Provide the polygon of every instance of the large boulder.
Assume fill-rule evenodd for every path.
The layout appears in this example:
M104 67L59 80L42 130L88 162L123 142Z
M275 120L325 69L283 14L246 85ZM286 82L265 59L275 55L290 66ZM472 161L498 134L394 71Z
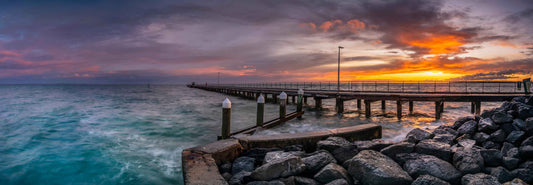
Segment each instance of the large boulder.
M248 181L250 180L251 172L245 171L240 171L232 176L228 182L229 185L239 185L244 184Z
M496 178L496 177L482 173L479 173L475 174L468 174L462 177L461 182L462 185L500 185L500 184Z
M498 130L494 132L495 133L490 134L489 140L497 143L501 143L505 141L506 140L506 136L505 132L501 129Z
M412 160L408 160L404 165L404 169L414 178L416 178L422 175L430 175L454 184L459 182L462 174L451 164L434 156L428 155L419 155L417 159Z
M338 179L333 181L332 181L324 185L349 185L349 183L344 179Z
M462 117L455 121L453 125L452 124L452 128L456 130L460 127L466 122L468 121L475 120L475 118L470 116L466 116L468 117Z
M503 183L503 185L528 185L527 183L520 179L516 178L511 181L505 182L507 183Z
M446 161L450 161L452 153L450 147L451 147L449 144L435 141L431 140L423 140L418 143L415 147L415 152L420 154L424 154L431 155L435 156Z
M258 180L270 180L282 177L286 177L302 173L305 169L305 165L300 157L292 156L287 158L276 160L269 163L264 164L254 170L251 174L251 178Z
M520 104L518 108L518 117L521 119L527 119L529 117L533 117L533 107L529 105Z
M404 140L404 141L413 143L417 143L422 140L429 139L430 139L434 137L434 134L427 131L423 130L419 128L414 128L416 129L411 130L406 136Z
M331 153L340 165L341 164L345 162L345 161L350 159L358 153L360 151L353 145L346 145L348 146L343 146L331 151Z
M403 153L411 153L414 149L415 144L408 142L401 142L387 147L381 150L380 152L384 154L393 159L395 158L396 154Z
M453 156L453 163L456 168L464 174L473 173L477 173L481 172L484 167L484 163L483 158L478 150L475 150L471 148L465 148L461 150L458 150Z
M499 126L495 124L491 118L484 118L483 120L482 118L478 124L478 130L485 133L491 133L496 130L497 130Z
M513 131L507 136L506 140L507 142L515 144L515 143L519 143L524 139L526 135L524 134L527 134L523 131Z
M533 136L531 136L524 140L520 146L519 151L519 153L522 158L529 159L533 158Z
M504 167L510 170L516 169L518 167L520 160L520 159L512 157L503 157L503 161L502 159L503 165Z
M472 148L476 143L476 141L471 139L460 139L462 140L458 140L458 145L461 147L468 148Z
M533 117L528 117L530 118L525 119L525 129L526 133L530 136L533 135Z
M393 144L394 144L394 142L388 141L384 141L380 139L372 139L374 140L366 141L355 141L354 143L357 147L357 149L361 151L364 150L371 150L380 151L380 150Z
M349 174L359 180L362 184L367 185L391 184L402 185L406 185L410 184L413 180L408 173L403 170L398 164L388 157L376 151L370 150L363 150L353 158L345 162L343 165L347 170Z
M500 183L505 183L503 182L511 181L514 177L508 170L503 167L499 166L499 167L492 169L490 175L494 176Z
M279 180L284 183L282 184L284 185L318 185L322 184L313 179L305 177L299 176L292 176L285 178Z
M255 159L257 164L262 164L265 157L266 153L274 151L280 151L283 149L277 148L253 148L249 150L244 152L242 155L242 156L251 157Z
M512 125L517 128L523 131L527 130L526 129L525 121L523 119L517 118L518 119L514 119Z
M436 135L441 134L450 134L454 136L457 136L458 135L457 131L450 127L445 125L440 125L442 126L437 127L432 133Z
M523 168L520 168L513 170L511 173L517 177L515 178L518 178L526 182L526 183L533 184L533 170L531 169Z
M343 167L338 165L334 163L331 163L327 165L316 174L315 174L313 178L321 183L325 184L328 183L337 179L343 179L347 181L347 182L351 182L351 178L347 171Z
M331 152L336 149L344 146L348 146L352 144L344 138L340 137L329 137L325 140L322 140L317 143L317 147L319 150L322 149Z
M303 163L304 163L307 168L308 171L312 173L316 173L317 172L325 166L330 163L337 163L336 159L328 152L324 150L320 150L311 154L310 155L310 156L302 158Z
M293 156L301 156L305 153L301 151L283 152L285 151L274 151L272 152L268 152L265 156L263 163L268 163L275 160L287 158Z
M414 181L413 182L411 185L449 185L451 184L447 182L433 176L427 175L421 175Z
M494 122L495 123L499 125L501 124L508 123L512 123L513 119L513 116L508 114L505 112L501 111L497 111L491 117Z
M451 144L449 145L453 144L453 143L455 139L455 135L449 134L436 134L433 138L433 140L444 143ZM488 134L487 137L488 139Z
M487 134L483 132L478 132L474 134L473 138L476 142L476 143L480 144L485 142L486 141L490 138L490 135Z
M487 166L498 166L502 165L503 156L501 152L499 150L493 149L483 149L479 151L484 161L484 164Z
M474 120L471 120L466 122L457 129L457 131L459 135L468 134L474 134L476 132L477 126L478 123Z
M232 167L232 174L234 175L242 171L251 172L254 170L255 159L250 157L242 156L244 157L239 157L234 160Z

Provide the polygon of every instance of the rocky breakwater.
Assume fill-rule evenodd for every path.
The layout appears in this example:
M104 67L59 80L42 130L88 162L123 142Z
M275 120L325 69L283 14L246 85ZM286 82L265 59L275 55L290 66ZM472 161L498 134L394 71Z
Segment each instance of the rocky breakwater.
M479 116L461 118L452 125L443 125L430 132L420 129L415 129L409 132L404 140L396 143L379 140L349 142L345 139L340 137L330 137L317 143L315 151L304 151L300 145L294 145L283 148L253 148L245 152L232 163L226 163L219 166L219 171L230 185L247 184L255 185L274 184L298 185L303 184L326 184L330 185L353 184L375 185L380 184L393 184L397 185L410 184L420 185L425 184L439 185L454 184L472 185L485 184L504 184L508 185L533 184L533 98L518 97L509 102L505 102L501 107L491 110L486 110Z

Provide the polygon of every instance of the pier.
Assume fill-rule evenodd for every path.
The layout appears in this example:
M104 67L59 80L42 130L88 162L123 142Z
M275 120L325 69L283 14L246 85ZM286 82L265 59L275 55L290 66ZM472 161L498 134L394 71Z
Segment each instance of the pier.
M339 85L341 90L336 90L337 84L328 82L268 83L229 84L209 85L188 85L188 87L201 89L251 99L257 99L261 93L264 95L267 102L277 103L279 101L278 96L281 92L285 92L289 98L287 100L292 99L293 104L298 94L298 89L302 89L306 92L303 96L303 103L307 104L307 98L313 98L315 103L314 107L319 110L322 108L322 100L327 99L336 99L336 110L339 114L344 112L344 102L349 101L357 101L356 105L358 110L362 111L362 103L364 103L364 109L365 117L371 117L371 103L376 102L381 102L381 109L385 110L387 101L392 102L396 104L396 111L398 120L402 118L403 105L408 104L409 115L415 110L414 102L434 102L435 106L435 119L440 119L446 102L470 102L471 106L471 113L479 115L481 111L481 102L494 102L509 101L513 98L519 96L529 95L531 84L524 84L522 92L521 82L493 81L479 82L481 81L457 81L455 82L347 82L343 82Z

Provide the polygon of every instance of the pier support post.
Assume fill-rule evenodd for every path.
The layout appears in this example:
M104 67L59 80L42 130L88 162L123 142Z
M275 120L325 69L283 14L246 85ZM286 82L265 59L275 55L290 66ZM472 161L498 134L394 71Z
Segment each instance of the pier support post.
M315 103L315 107L317 110L321 110L322 106L322 99L315 97L314 98Z
M295 97L297 96L292 96L292 104L296 103L295 102Z
M361 99L357 99L357 109L360 110L361 110Z
M481 101L475 101L475 113L476 115L480 115L481 111Z
M344 109L344 100L339 96L337 96L336 99L336 107L337 113L343 113Z
M304 96L303 98L304 100L304 104L308 105L307 104L307 97Z
M381 108L384 112L386 109L386 104L385 100L382 100L381 103Z
M264 108L265 100L261 93L258 98L257 101L257 114L256 125L258 126L262 126L264 122Z
M282 92L279 97L280 109L280 118L285 118L286 114L286 108L287 98L287 94L284 92Z
M413 114L414 107L412 106L414 105L413 101L409 101L409 114Z
M278 101L278 98L276 94L272 94L274 104L275 103L279 102Z
M402 102L399 100L397 100L397 117L400 121L402 117Z
M443 101L435 101L435 116L436 120L439 120L441 117L442 110L441 112L442 104L441 106L442 102Z
M230 129L231 111L231 101L227 98L223 101L222 106L223 109L222 114L222 124L221 135L221 139L226 139L230 137Z
M471 103L471 113L474 114L475 112L475 103L473 100Z
M303 99L304 91L301 89L299 89L297 93L298 94L297 103L297 112L301 112L303 107L302 103ZM298 119L301 119L302 117L303 116L298 116ZM293 97L293 102L294 100L294 95Z
M371 101L367 100L364 100L365 108L365 116L366 118L370 118L371 116Z
M440 110L442 114L444 111L444 101L442 101L441 103L441 107Z

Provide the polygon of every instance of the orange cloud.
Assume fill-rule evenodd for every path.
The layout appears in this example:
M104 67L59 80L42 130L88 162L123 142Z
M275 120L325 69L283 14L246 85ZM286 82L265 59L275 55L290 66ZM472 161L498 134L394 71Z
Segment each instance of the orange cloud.
M416 47L421 48L427 49L429 54L444 54L457 53L461 51L460 47L465 44L465 38L461 36L454 35L448 34L432 33L404 32L399 35L398 40L401 43Z
M335 31L349 31L354 33L358 33L359 31L364 29L367 27L365 23L356 19L349 20L349 21L345 23L341 20L336 20L326 21L322 23L318 27L319 30L325 33ZM305 27L313 31L317 31L317 24L313 23L301 23L300 25L301 27Z

